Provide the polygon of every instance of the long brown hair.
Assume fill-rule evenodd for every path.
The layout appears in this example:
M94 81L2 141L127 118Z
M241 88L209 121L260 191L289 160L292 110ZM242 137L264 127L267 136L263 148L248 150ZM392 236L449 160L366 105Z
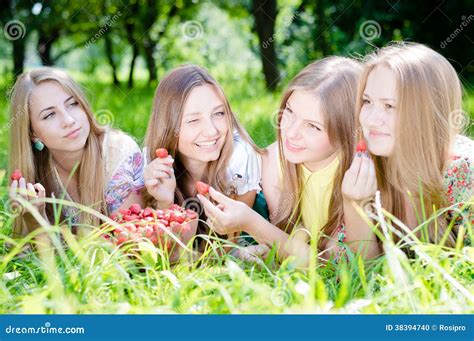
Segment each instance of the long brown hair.
M305 67L289 84L282 97L278 119L278 138L279 160L282 167L282 192L290 195L286 200L282 200L274 220L277 225L287 231L291 231L301 214L301 196L304 186L302 165L292 163L284 158L280 123L288 99L295 90L305 90L315 94L320 101L330 143L337 151L340 162L333 184L333 189L329 206L328 221L321 231L328 236L332 235L337 225L341 223L343 218L342 195L341 188L344 175L352 161L354 149L355 131L355 105L357 84L361 69L361 65L357 61L344 57L331 56L314 62ZM323 242L322 238L319 242Z
M178 180L175 195L175 202L181 205L186 198L196 195L188 192L185 185L192 181L182 161L182 157L178 151L179 131L183 115L184 105L190 93L195 87L208 84L214 88L223 102L229 130L220 156L217 160L209 162L202 179L193 179L204 181L220 191L229 195L236 192L231 187L226 178L227 166L233 151L233 130L237 131L244 141L252 145L255 150L259 151L245 130L238 122L222 89L215 79L204 69L195 65L185 65L176 68L169 72L160 82L154 95L152 113L149 121L144 143L147 150L147 159L152 160L156 157L154 151L158 148L166 148L175 160L175 173ZM153 205L155 200L144 190L145 203Z
M395 133L394 153L388 157L373 156L377 175L377 182L381 195L382 205L389 212L406 223L407 219L403 196L409 191L413 197L416 209L420 212L424 209L427 219L434 213L433 206L438 210L447 204L443 178L448 162L450 149L456 135L462 131L463 125L453 124L453 115L462 115L462 86L454 68L443 56L422 44L412 43L395 43L366 56L363 72L359 82L357 98L357 113L361 110L363 100L362 98L368 76L376 66L383 65L389 68L395 74L398 112ZM440 217L437 222L441 237L446 229L446 221ZM430 241L437 243L433 224L428 225L428 230ZM446 244L454 245L455 241L454 234L450 233Z
M102 153L102 143L104 130L96 121L91 108L80 86L64 71L49 67L44 67L23 73L18 77L11 94L11 117L9 165L10 171L20 169L26 181L31 183L40 182L45 188L47 198L54 192L57 196L61 191L57 186L54 180L54 174L52 163L52 156L46 146L41 152L32 147L32 133L30 119L30 107L29 103L32 91L36 86L44 82L57 82L67 93L71 94L85 112L88 118L90 126L90 132L84 148L84 152L76 173L78 181L78 191L81 204L88 206L102 213L106 212L104 196L104 165ZM98 224L99 220L95 217L81 213L79 222L90 224ZM14 234L18 235L22 234L23 228L20 216L15 221ZM55 219L52 204L46 204L46 213L51 222Z

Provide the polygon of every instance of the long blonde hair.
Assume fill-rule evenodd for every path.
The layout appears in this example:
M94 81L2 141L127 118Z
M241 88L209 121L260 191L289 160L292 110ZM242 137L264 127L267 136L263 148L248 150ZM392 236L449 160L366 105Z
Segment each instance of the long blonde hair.
M48 150L47 145L41 152L32 147L32 132L30 120L30 107L29 103L32 91L38 85L44 82L55 82L64 88L67 93L71 94L85 112L90 124L90 133L85 145L83 155L76 171L78 182L78 191L80 198L80 203L102 212L106 212L104 196L104 165L102 151L102 141L105 130L97 124L90 106L80 86L64 71L49 67L44 67L23 73L18 77L11 93L11 117L9 165L10 171L20 169L26 181L31 183L40 182L45 188L47 198L54 192L57 196L61 191L54 180L54 172L52 164L52 155ZM80 214L80 223L98 224L99 220L89 215ZM21 235L23 230L21 216L15 221L14 234ZM52 205L46 204L46 213L51 222L55 219Z
M152 113L149 121L144 143L147 150L147 159L152 160L156 158L155 153L156 148L166 148L175 160L175 173L178 181L175 193L175 202L181 204L187 198L196 194L187 192L186 187L192 180L182 161L182 157L178 151L179 131L183 115L184 105L190 93L195 87L208 84L214 88L223 102L229 130L220 156L217 160L209 162L202 179L193 179L204 181L220 191L231 196L236 193L226 178L226 170L233 151L233 130L237 131L244 141L252 145L255 150L259 151L243 127L239 124L221 87L204 68L194 65L185 65L176 68L169 72L160 82L154 95ZM144 193L145 201L149 205L154 203L154 199L145 191Z
M282 97L278 119L278 138L279 160L282 167L282 193L291 194L286 199L281 201L280 206L273 220L278 226L288 231L292 230L295 224L301 215L301 196L304 186L302 165L292 163L284 158L280 123L288 99L295 90L305 90L315 94L320 101L322 112L327 130L330 143L336 150L340 158L339 166L333 184L333 189L329 206L328 221L320 232L330 236L343 218L342 196L341 187L343 178L352 161L354 151L355 129L355 106L357 83L362 66L357 61L344 57L332 56L314 62L305 67L289 84ZM319 244L324 243L323 239L319 239Z
M361 112L362 98L368 76L375 67L381 65L388 67L394 73L396 80L396 92L398 117L396 124L394 153L388 157L384 157L372 155L376 169L378 186L381 193L383 207L404 222L407 220L403 196L409 191L414 196L415 208L426 212L426 219L434 213L433 206L438 210L447 204L443 179L447 167L450 149L456 135L462 131L462 125L453 124L453 115L462 115L462 86L455 70L443 56L422 44L412 43L396 43L381 49L366 57L363 72L359 83L357 99L357 112ZM439 230L441 237L446 227L445 219L438 219ZM437 243L433 228L428 228L430 241ZM448 245L453 245L455 236L451 233L448 239Z

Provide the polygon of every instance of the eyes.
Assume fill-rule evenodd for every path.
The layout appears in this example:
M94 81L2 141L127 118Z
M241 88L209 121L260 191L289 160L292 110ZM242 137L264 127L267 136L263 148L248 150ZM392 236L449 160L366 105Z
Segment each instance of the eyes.
M287 125L288 121L291 122L291 118L293 115L294 114L290 108L286 107L284 108L283 114L282 121L281 125ZM305 121L305 127L312 129L316 129L318 131L322 131L322 129L317 125L307 121ZM283 122L283 119L284 120L286 121Z
M78 106L80 104L75 100L73 99L66 103L66 108L73 108ZM55 115L56 115L56 112L54 111L52 111L48 113L41 119L45 120L49 119Z
M224 117L226 115L225 112L220 111L212 114L211 117L214 118L218 119ZM193 119L186 121L186 124L191 124L196 123L200 121L200 118L197 118Z
M394 109L395 107L392 105L388 103L384 103L383 105L385 109L390 110L390 109ZM363 98L362 103L363 101L363 105L368 105L372 104L372 101L366 98Z

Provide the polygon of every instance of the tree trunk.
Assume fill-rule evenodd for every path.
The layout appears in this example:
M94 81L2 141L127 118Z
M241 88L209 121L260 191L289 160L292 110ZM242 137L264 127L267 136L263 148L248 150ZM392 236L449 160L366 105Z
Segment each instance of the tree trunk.
M323 57L331 55L331 46L328 38L329 34L329 28L324 11L326 5L323 0L319 0L316 4L316 15L318 22L318 29L316 32L317 36L316 36L314 41L319 42L319 48L322 53ZM317 46L314 47L317 49Z
M110 32L107 32L104 37L105 49L107 59L112 70L113 84L116 85L120 85L120 83L117 77L117 67L114 59L113 48L111 39L110 34Z
M12 40L13 50L12 52L13 56L13 69L14 77L16 77L23 73L24 64L25 52L25 42L26 42L25 38L21 38L16 40Z
M49 34L46 32L40 30L38 33L39 35L37 45L37 50L43 66L50 66L54 65L54 60L51 55L52 47L53 43L58 40L60 36L58 31Z
M157 72L156 63L153 56L154 46L155 48L154 42L148 38L144 38L143 41L143 50L146 63L149 75L149 80L148 82L149 84L155 81L157 81Z
M260 45L260 55L267 88L273 91L276 89L280 78L277 64L278 64L275 46L275 21L278 13L277 8L276 0L253 0L253 13L255 21L255 26Z

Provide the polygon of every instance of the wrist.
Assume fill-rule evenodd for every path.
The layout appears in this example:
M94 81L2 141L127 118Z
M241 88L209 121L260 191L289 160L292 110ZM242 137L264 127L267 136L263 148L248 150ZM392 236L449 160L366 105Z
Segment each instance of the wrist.
M240 230L251 235L253 234L256 220L255 215L256 214L259 216L256 212L251 209L245 211L242 220L242 224Z

